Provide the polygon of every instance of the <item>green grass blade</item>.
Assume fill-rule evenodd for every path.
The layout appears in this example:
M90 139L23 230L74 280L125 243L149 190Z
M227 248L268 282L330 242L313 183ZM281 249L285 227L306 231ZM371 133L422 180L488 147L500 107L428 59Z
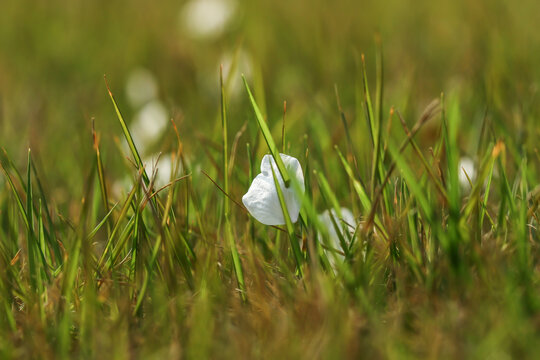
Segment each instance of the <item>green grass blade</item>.
M107 189L105 179L103 164L99 147L99 139L98 134L96 134L94 127L92 130L93 135L94 149L96 157L96 162L98 174L98 178L100 187L101 196L103 204L103 207L106 213L109 213L109 202ZM110 222L108 222L108 233L110 234L111 229Z
M87 241L91 241L96 234L109 219L118 204L119 203L117 203L113 205L113 206L100 222L94 228L89 234L87 237Z
M136 164L139 169L143 169L142 173L142 177L146 186L150 185L150 180L145 170L144 171L144 166L140 155L133 140L132 136L119 108L115 99L106 81L106 84L109 96L112 102L118 119L122 128L123 133L131 152Z
M230 219L230 202L228 196L222 197L224 202L225 232L225 236L229 245L233 262L234 269L243 301L247 300L246 290L242 266L236 243L232 231ZM225 91L223 81L223 66L220 67L221 105L222 133L223 149L223 191L228 195L229 193L229 181L228 176L229 172L228 155L228 128L227 113L225 97Z
M223 80L223 67L221 64L220 71L220 87L221 91L220 93L221 111L220 111L222 123L222 140L223 144L222 151L223 181L223 188L225 193L229 194L229 169L228 162L229 158L228 153L228 128L227 113L225 96L225 92ZM230 205L227 197L224 197L224 206L225 210L224 214L225 218L228 218L230 214Z
M326 202L327 208L333 208L338 219L339 223L338 223L330 211L329 217L331 221L339 240L342 249L346 257L348 257L349 251L348 241L344 238L344 234L346 235L350 243L350 235L349 231L343 231L343 227L340 219L344 218L343 217L339 203L335 195L330 188L325 176L321 172L314 171L315 176L316 175L323 200Z
M139 189L140 178L143 174L139 173L139 177L136 181L127 198L123 205L114 227L108 239L108 241L98 263L98 268L101 268L110 250L113 246L113 243L120 226L123 220L126 216L134 198Z
M397 166L406 182L408 187L415 198L418 204L423 211L425 217L428 223L432 221L433 213L433 209L425 193L425 189L421 187L419 182L414 173L400 152L392 142L388 142L388 149Z
M252 94L246 79L242 76L252 107L254 111L257 122L265 140L270 151L276 163L283 180L286 187L288 187L290 183L290 177L282 160L278 149L274 141L270 131L267 124L262 115Z
M303 259L300 247L297 239L294 232L294 226L291 220L285 200L282 190L277 177L274 170L273 166L271 166L274 182L277 192L280 204L286 224L286 227L294 257L296 262L299 275L303 278Z
M29 148L28 153L27 172L26 201L27 199L26 207L27 225L27 244L29 267L29 271L31 284L33 288L37 291L38 287L38 280L39 276L36 261L37 251L36 246L36 242L34 234L33 225L33 196L32 192L31 171L31 152Z
M35 163L32 157L31 163L35 181L40 194L40 202L43 204L48 226L48 229L43 226L44 236L53 251L54 256L54 260L50 259L49 263L59 265L63 263L62 252L58 240L54 238L49 229L54 229L55 225L51 217L49 205L47 199L45 195L44 189L37 171Z

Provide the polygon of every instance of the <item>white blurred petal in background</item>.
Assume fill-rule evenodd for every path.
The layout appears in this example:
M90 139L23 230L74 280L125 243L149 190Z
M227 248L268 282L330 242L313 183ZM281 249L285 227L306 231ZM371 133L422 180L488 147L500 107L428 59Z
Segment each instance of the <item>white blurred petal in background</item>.
M460 158L458 166L459 180L462 187L469 190L471 186L467 177L468 176L473 184L476 178L476 168L474 162L471 158L465 156Z
M154 99L157 98L158 92L158 86L156 78L148 69L142 68L137 68L131 72L127 80L125 89L127 98L130 103L135 109Z
M197 38L215 38L222 34L226 28L236 9L236 3L231 0L192 0L185 4L180 13L179 20L181 28L187 32L191 36Z
M148 149L157 142L164 132L167 127L169 119L169 113L163 104L158 100L152 100L141 108L130 125L130 131L136 146L142 154L146 154Z

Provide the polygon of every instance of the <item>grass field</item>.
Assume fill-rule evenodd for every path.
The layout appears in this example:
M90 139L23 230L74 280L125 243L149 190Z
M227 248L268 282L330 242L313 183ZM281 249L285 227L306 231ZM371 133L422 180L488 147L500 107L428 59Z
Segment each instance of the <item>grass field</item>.
M0 16L0 358L193 359L215 358L264 359L412 358L535 359L540 357L540 176L538 144L540 133L540 32L536 31L540 6L536 1L399 1L375 2L304 0L291 2L218 0L105 2L20 0L1 5ZM244 196L253 182L255 195L267 194L274 202L264 216L283 220L277 225L263 225ZM303 174L289 170L291 162L279 152L297 158ZM259 175L262 157L274 164ZM261 176L269 187L265 190L256 185Z

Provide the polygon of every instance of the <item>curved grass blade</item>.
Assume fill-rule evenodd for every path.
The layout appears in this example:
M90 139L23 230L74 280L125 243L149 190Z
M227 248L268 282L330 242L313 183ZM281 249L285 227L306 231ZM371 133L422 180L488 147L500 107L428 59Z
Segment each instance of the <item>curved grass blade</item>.
M144 171L144 166L141 158L133 140L132 136L122 115L115 99L113 95L105 78L105 82L107 87L108 93L115 109L117 116L122 128L124 135L134 159L136 164L139 169L143 169L142 173L142 177L146 186L150 185L150 180L145 170Z
M277 147L273 139L270 131L260 111L252 94L248 84L246 78L242 75L245 87L248 93L249 98L254 111L257 122L270 151L276 163L285 185L288 188L290 184L290 177L282 160Z

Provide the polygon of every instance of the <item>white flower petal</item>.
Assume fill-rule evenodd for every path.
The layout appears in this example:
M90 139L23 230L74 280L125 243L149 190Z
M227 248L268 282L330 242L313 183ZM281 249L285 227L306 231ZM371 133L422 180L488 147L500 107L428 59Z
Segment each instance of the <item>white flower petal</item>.
M252 56L244 50L240 50L235 52L229 52L222 55L219 62L215 67L219 69L219 65L223 65L223 78L230 82L229 88L226 89L228 98L234 97L241 94L244 89L243 83L239 75L242 74L249 80L251 78L253 71L253 65ZM211 76L208 80L211 82L208 86L215 86L215 78Z
M336 223L341 229L341 235L342 233L347 240L344 230L348 230L351 235L353 235L356 229L356 224L354 216L350 210L344 207L340 209L342 217L341 220L336 213L334 209L329 210L325 210L322 214L319 215L319 219L323 225L325 225L328 230L329 237L332 242L332 245L337 249L341 249L341 245L339 239L339 237L331 218L332 217Z
M136 115L134 120L130 126L131 135L138 149L144 154L148 148L155 144L158 139L163 133L167 126L169 115L164 105L159 100L152 100L143 107Z
M182 27L193 37L202 39L207 38L209 39L217 37L222 34L234 14L236 6L236 2L232 0L192 0L186 3L182 9L179 20Z
M462 186L467 189L471 188L467 176L470 178L471 182L474 182L476 175L476 170L474 162L471 158L467 157L462 157L459 161L458 167L459 181Z
M138 107L157 97L158 87L156 79L152 73L148 70L143 68L137 68L130 73L126 85L126 94L128 99L132 106Z
M171 154L165 154L161 156L157 154L153 156L142 160L145 165L145 169L148 176L152 177L155 171L157 171L155 181L154 179L154 184L156 188L160 188L170 183L173 170L173 162ZM177 170L176 176L181 176L182 171L181 164L179 164L179 168ZM156 162L159 156L159 161L157 164Z
M327 228L331 246L336 250L343 250L339 238L331 218L332 216L336 223L341 229L341 233L345 236L345 241L349 238L344 234L347 230L352 237L356 230L357 224L353 214L349 209L342 207L340 209L342 217L340 220L334 209L326 210L319 215L319 219L323 225ZM332 255L327 258L335 271L338 262L342 262L344 260L344 256L337 252L331 251ZM319 232L318 237L319 242L323 241L321 234ZM365 260L365 250L362 250L362 254Z
M275 162L271 155L265 155L262 160L261 165L261 173L256 176L251 185L247 193L243 196L242 201L252 216L260 222L266 225L283 225L285 222L272 172L273 167L286 203L291 220L294 223L298 220L301 204L299 196L295 193L293 184L286 188ZM304 180L302 169L300 164L296 158L281 153L280 155L288 171L298 182L303 193L305 189Z

